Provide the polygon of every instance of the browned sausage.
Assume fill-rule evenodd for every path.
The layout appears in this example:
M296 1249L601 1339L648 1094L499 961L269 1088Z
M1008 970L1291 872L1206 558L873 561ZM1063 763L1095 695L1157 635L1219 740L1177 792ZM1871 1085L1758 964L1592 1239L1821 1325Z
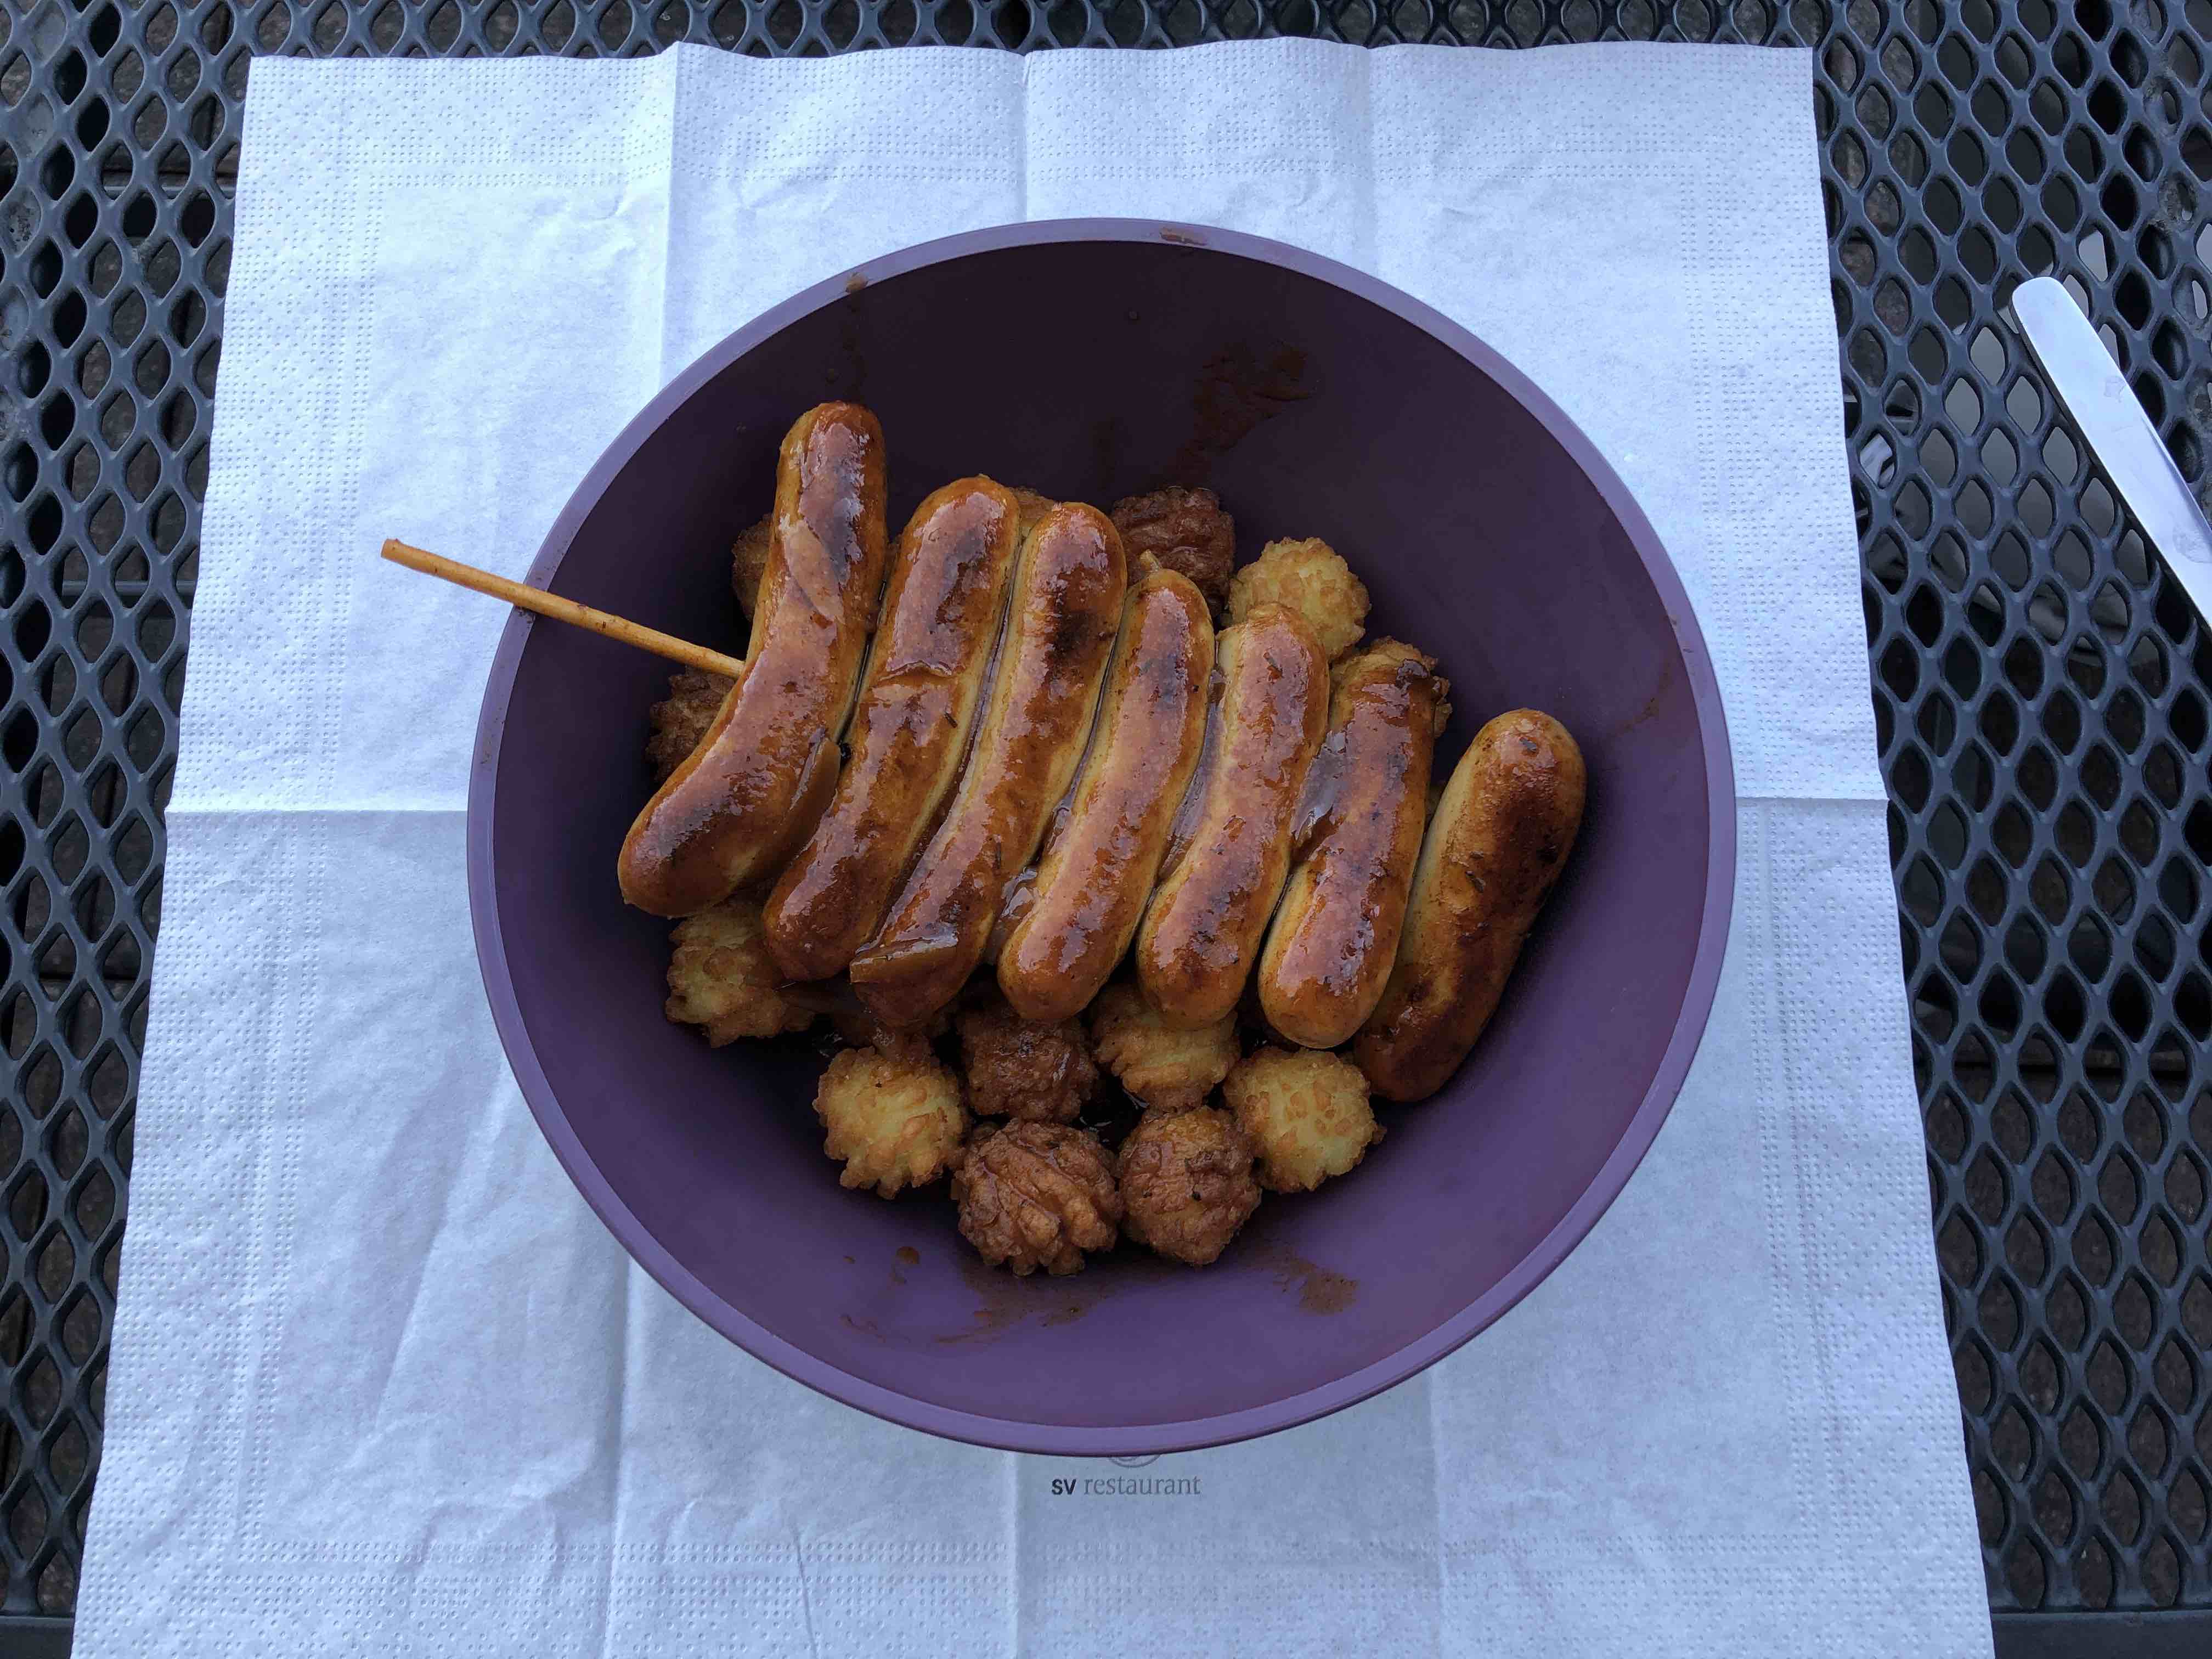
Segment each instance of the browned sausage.
M629 830L617 864L622 890L628 902L659 916L686 916L776 872L791 850L809 834L830 800L840 765L839 741L877 611L885 566L885 448L876 417L857 404L829 403L808 410L792 426L781 447L771 554L755 609L747 673L729 695L703 742L661 786Z
M1126 563L1118 535L1104 515L1088 506L1067 502L1045 514L1025 540L1018 559L1004 638L974 748L947 811L877 935L854 957L848 970L857 994L881 1022L901 1029L919 1024L950 1003L981 961L1006 883L1029 862L1083 754L1126 592Z
M1096 730L1064 825L1052 836L1036 869L1032 901L1008 933L998 960L998 981L1014 1009L1030 1021L1055 1022L1073 1017L1091 1000L1129 948L1166 849L1174 818L1200 755L1212 674L1215 638L1206 600L1188 577L1159 570L1132 588Z
M1251 972L1287 871L1290 843L1304 777L1325 732L1328 710L1328 662L1310 628L1293 610L1267 603L1218 636L1219 703L1214 751L1201 765L1188 834L1152 899L1139 928L1135 955L1139 990L1164 1022L1176 1029L1196 1029L1233 1013Z
M997 637L1018 544L1018 508L1012 492L987 478L972 477L943 487L922 501L902 534L865 681L849 726L847 758L830 807L776 884L765 908L766 942L777 966L791 979L811 981L839 973L877 928L945 806L960 772Z
M1534 710L1516 710L1498 716L1481 729L1455 769L1437 805L1415 873L1400 952L1381 1002L1354 1042L1353 1055L1375 1092L1398 1102L1425 1098L1442 1087L1469 1053L1494 1012L1533 923L1565 863L1581 823L1586 790L1585 763L1574 740L1557 721Z
M1308 781L1302 823L1293 842L1293 865L1260 961L1258 987L1262 1013L1278 1034L1303 1047L1328 1049L1351 1040L1380 1000L1395 958L1425 818L1427 787L1444 683L1434 677L1434 659L1395 641L1382 641L1340 663L1334 671L1329 729Z

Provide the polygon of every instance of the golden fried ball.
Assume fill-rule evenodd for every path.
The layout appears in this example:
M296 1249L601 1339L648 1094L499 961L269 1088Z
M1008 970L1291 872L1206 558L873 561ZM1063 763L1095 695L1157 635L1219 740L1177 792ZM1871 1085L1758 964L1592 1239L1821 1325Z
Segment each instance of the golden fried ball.
M1322 540L1310 539L1274 541L1264 547L1259 559L1236 571L1231 585L1229 611L1232 623L1243 621L1259 604L1279 603L1297 611L1313 629L1325 653L1334 659L1360 639L1370 603L1366 589L1340 556Z
M672 934L674 950L666 977L671 993L664 1009L671 1022L700 1025L711 1046L721 1046L740 1037L763 1038L805 1029L816 1019L816 1009L784 994L782 975L769 957L764 943L761 904L749 898L734 897L678 921Z
M825 1129L824 1151L844 1165L840 1182L848 1188L872 1187L884 1198L893 1197L905 1188L926 1186L947 1172L957 1161L968 1125L958 1079L949 1069L929 1056L896 1056L862 1048L843 1051L832 1059L818 1085L813 1106Z
M1109 515L1122 538L1133 579L1153 568L1176 570L1193 581L1217 615L1228 601L1235 554L1233 520L1210 489L1173 487L1118 501Z
M773 514L764 515L739 536L732 547L732 589L741 608L749 617L754 610L757 593L768 566L771 552Z
M1387 637L1370 641L1338 659L1332 666L1332 687L1342 687L1353 675L1366 672L1379 663L1389 663L1407 677L1424 677L1432 682L1432 735L1441 735L1450 717L1449 682L1436 673L1437 659L1416 647Z
M1096 1091L1099 1075L1079 1020L1044 1023L1024 1019L1004 1000L996 1000L961 1013L957 1022L969 1103L977 1115L1034 1121L1071 1123Z
M713 723L734 682L728 678L697 670L684 670L671 677L669 697L653 705L649 714L650 731L646 750L656 786L663 781L696 749Z
M1288 1050L1264 1046L1237 1065L1224 1080L1224 1096L1237 1123L1254 1140L1259 1154L1261 1185L1277 1192L1307 1192L1354 1167L1383 1133L1370 1109L1368 1082L1354 1064L1337 1054L1321 1050Z
M1128 1237L1165 1255L1195 1266L1213 1262L1258 1206L1261 1190L1253 1173L1255 1149L1251 1139L1225 1110L1203 1107L1177 1114L1147 1113L1121 1147L1121 1192Z
M1152 1109L1172 1112L1200 1105L1237 1063L1239 1054L1235 1014L1193 1030L1174 1030L1165 1025L1133 984L1110 985L1094 1000L1090 1012L1096 1059L1113 1073L1127 1091Z
M954 1172L951 1191L959 1207L958 1228L988 1262L1024 1276L1041 1267L1055 1275L1072 1273L1084 1266L1085 1253L1113 1247L1122 1212L1114 1157L1089 1133L1066 1126L1028 1121L981 1132Z

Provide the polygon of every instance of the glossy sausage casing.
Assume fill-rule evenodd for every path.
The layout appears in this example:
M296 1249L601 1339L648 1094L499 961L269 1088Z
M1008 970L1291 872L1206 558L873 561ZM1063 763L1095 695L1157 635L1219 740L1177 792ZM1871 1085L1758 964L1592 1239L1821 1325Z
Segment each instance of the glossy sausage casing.
M667 779L635 820L622 848L617 872L626 901L665 917L690 915L775 873L793 847L809 834L830 800L840 765L839 744L881 594L885 562L885 447L875 416L856 404L830 403L807 410L781 442L769 562L756 601L747 672L730 694L702 744Z
M1107 981L1134 937L1204 739L1215 638L1205 598L1187 577L1164 570L1146 577L1131 590L1095 732L1064 823L1052 837L1036 870L1031 902L1006 937L998 959L998 981L1009 1002L1024 1018L1053 1023L1079 1013Z
M982 957L1007 882L1029 863L1084 753L1127 586L1119 536L1104 515L1086 506L1068 502L1044 514L1024 542L987 707L953 799L875 938L854 957L848 970L857 994L883 1024L902 1028L920 1024L951 1001Z
M1350 1040L1378 1003L1395 962L1421 842L1443 684L1433 676L1433 659L1388 640L1339 665L1334 672L1329 729L1309 778L1291 869L1261 957L1257 983L1262 1014L1278 1034L1303 1047L1329 1049Z
M878 927L949 798L962 766L994 647L1018 540L1018 508L1012 492L987 478L971 477L945 486L923 501L902 533L863 685L849 724L847 759L829 809L774 888L764 912L767 947L780 969L793 980L816 981L840 972Z
M1193 1030L1225 1018L1237 1008L1284 882L1304 780L1326 731L1329 696L1328 662L1310 626L1289 608L1268 603L1218 636L1216 675L1220 686L1217 743L1194 784L1196 816L1145 914L1135 951L1139 989L1165 1024Z
M1406 931L1383 998L1357 1037L1352 1055L1376 1093L1398 1102L1424 1099L1442 1087L1469 1053L1494 1012L1533 923L1566 860L1582 820L1586 787L1584 760L1573 739L1556 720L1533 710L1516 710L1498 716L1479 732L1443 792L1426 836L1409 899Z

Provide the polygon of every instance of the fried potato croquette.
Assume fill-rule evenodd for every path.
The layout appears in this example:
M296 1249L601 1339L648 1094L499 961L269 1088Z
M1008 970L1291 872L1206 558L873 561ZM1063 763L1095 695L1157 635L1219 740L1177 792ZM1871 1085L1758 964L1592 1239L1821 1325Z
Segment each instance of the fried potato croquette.
M840 1182L848 1189L872 1187L882 1197L892 1198L903 1189L927 1185L949 1171L959 1159L969 1121L957 1079L951 1070L926 1054L899 1056L864 1048L843 1051L832 1060L817 1088L813 1107L825 1130L824 1152L844 1164Z
M1125 1090L1154 1112L1176 1112L1200 1106L1236 1065L1240 1054L1235 1014L1192 1030L1169 1029L1133 983L1109 985L1089 1009L1094 1050L1097 1060L1112 1072Z
M977 1115L1042 1122L1071 1123L1096 1091L1100 1076L1078 1019L1046 1024L1025 1019L1004 1000L996 1000L962 1013L957 1021L969 1104Z
M770 557L773 516L772 511L744 532L732 546L732 584L733 593L744 613L750 617L754 610L756 597Z
M1169 487L1149 494L1127 497L1116 503L1109 514L1122 538L1131 564L1132 580L1152 568L1172 569L1188 577L1198 588L1217 617L1229 601L1235 556L1233 520L1211 489Z
M734 682L726 677L696 670L684 670L671 677L669 697L652 706L646 753L656 785L663 781L698 746L712 724Z
M1055 1276L1073 1273L1083 1267L1085 1252L1109 1249L1116 1243L1122 1211L1115 1158L1092 1134L1067 1126L1018 1121L997 1131L986 1130L969 1146L952 1177L951 1192L959 1207L958 1229L988 1263L1024 1276L1041 1268Z
M675 946L667 975L666 1016L672 1022L701 1026L710 1046L721 1047L740 1037L763 1038L807 1028L817 1018L815 1006L784 994L781 975L767 953L759 902L734 896L679 921L671 933Z
M1279 603L1297 611L1312 629L1325 653L1332 659L1340 656L1361 638L1370 603L1365 586L1330 545L1316 538L1270 542L1256 561L1235 571L1227 605L1232 622L1241 622L1262 603Z
M1224 1080L1224 1096L1238 1126L1254 1140L1259 1154L1261 1185L1277 1192L1310 1192L1326 1179L1352 1170L1384 1133L1370 1109L1368 1084L1357 1066L1332 1052L1262 1047L1237 1066Z
M1261 1191L1253 1172L1256 1148L1228 1112L1207 1107L1172 1115L1146 1114L1121 1148L1121 1192L1127 1236L1163 1255L1196 1267L1214 1261L1260 1203Z

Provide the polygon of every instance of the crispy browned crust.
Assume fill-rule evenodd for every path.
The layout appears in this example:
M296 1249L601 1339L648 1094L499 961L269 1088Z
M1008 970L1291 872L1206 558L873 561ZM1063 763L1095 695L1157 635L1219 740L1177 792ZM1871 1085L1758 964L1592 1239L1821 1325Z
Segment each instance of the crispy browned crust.
M1126 1233L1158 1253L1194 1266L1214 1261L1259 1205L1261 1190L1254 1173L1255 1146L1227 1111L1200 1107L1178 1114L1149 1113L1138 1123L1121 1148L1121 1188Z
M617 866L624 900L654 915L684 916L775 875L828 805L842 760L838 743L876 617L885 566L885 448L876 416L857 404L825 404L805 412L786 434L780 457L774 545L753 623L748 670L704 740L662 785L630 827Z
M1114 1158L1091 1133L1066 1126L1019 1121L995 1132L986 1130L972 1141L952 1180L952 1194L959 1207L959 1229L986 1261L1024 1276L1040 1268L1056 1275L1073 1273L1084 1265L1085 1253L1113 1247L1122 1212Z
M1227 605L1235 558L1234 521L1211 489L1170 487L1116 501L1110 515L1127 547L1133 573L1156 568L1175 570L1195 584L1213 615L1220 615Z
M942 819L876 935L854 957L848 970L857 994L887 1024L916 1025L951 1002L982 958L1009 880L1030 862L1081 758L1120 620L1126 588L1126 565L1118 536L1102 514L1069 502L1051 511L1030 536L1019 556L999 663L966 766Z
M1088 758L1075 785L1066 820L1052 836L1037 866L1029 906L1008 932L997 957L998 981L1008 999L1031 1019L1060 1020L1076 1016L1091 1001L1129 949L1165 854L1174 818L1201 751L1215 637L1203 600L1185 577L1158 571L1132 588Z
M778 963L793 980L814 981L838 973L877 929L953 792L981 702L1018 545L1015 504L1008 491L987 478L971 477L945 486L923 501L901 535L866 673L850 720L847 758L828 810L776 882L765 908L769 945Z
M1135 949L1138 982L1146 1000L1167 1023L1186 1029L1213 1023L1235 1011L1259 957L1262 938L1287 874L1292 834L1304 777L1324 735L1328 711L1328 663L1306 623L1286 607L1265 605L1220 635L1216 657L1223 687L1218 751L1201 768L1198 810L1187 847L1175 853L1141 922Z
M1530 929L1566 861L1580 826L1587 787L1583 759L1573 739L1558 722L1536 711L1516 709L1483 726L1449 781L1428 830L1409 897L1407 923L1397 960L1381 1001L1358 1036L1352 1054L1376 1093L1399 1102L1423 1099L1442 1087L1472 1049L1495 1010Z
M1097 1091L1100 1075L1079 1022L1071 1019L1048 1024L1025 1019L1006 1003L995 1000L963 1012L957 1019L970 1107L979 1116L1006 1117L1022 1121L1072 1123Z
M1330 1049L1351 1040L1381 999L1395 957L1422 837L1442 683L1433 676L1434 659L1395 646L1361 652L1334 677L1329 729L1306 786L1305 811L1284 894L1261 955L1257 983L1261 1009L1269 1025L1284 1038L1304 1047Z
M670 677L670 696L651 707L646 755L657 787L701 744L733 684L730 678L689 668Z

